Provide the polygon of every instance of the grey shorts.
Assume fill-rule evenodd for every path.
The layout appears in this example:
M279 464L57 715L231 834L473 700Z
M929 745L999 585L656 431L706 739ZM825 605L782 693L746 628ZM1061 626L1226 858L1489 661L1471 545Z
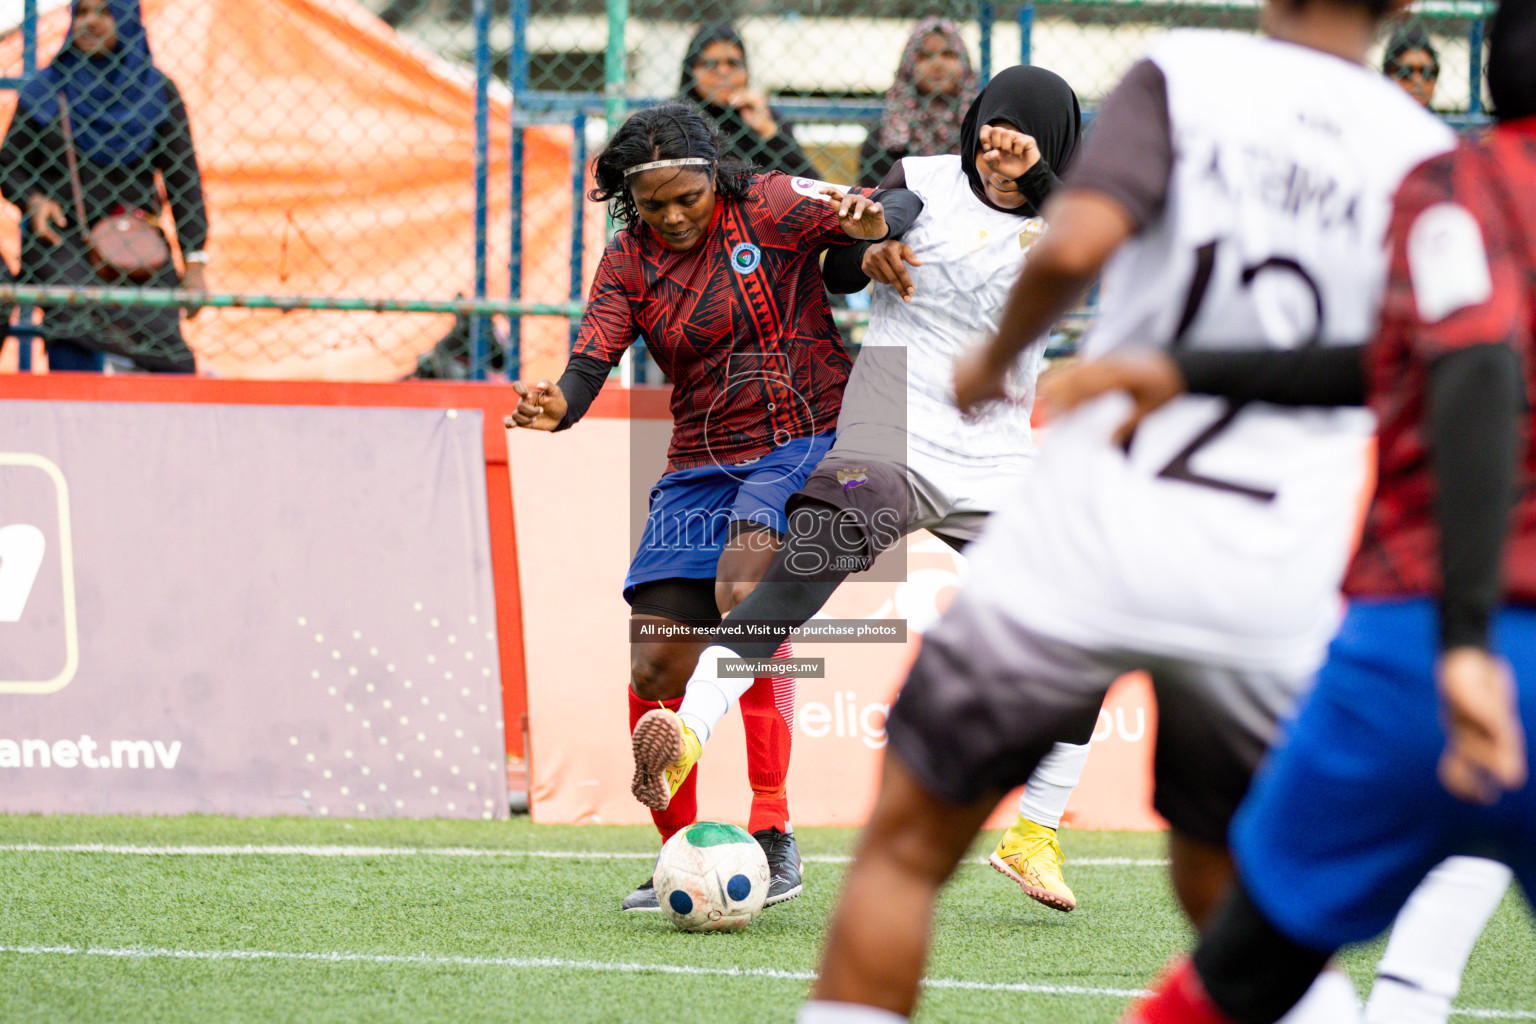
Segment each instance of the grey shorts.
M838 508L857 511L871 548L867 555L871 559L894 546L902 537L925 528L958 549L980 535L988 512L967 506L964 497L948 493L949 489L903 461L841 456L834 447L785 506L788 514L811 498Z
M1127 650L1090 650L1030 631L990 604L963 591L938 624L925 634L922 648L888 719L889 746L930 792L957 805L1001 794L1025 782L1054 742L1088 743L1109 685L1126 672L1143 669L1150 673L1158 701L1154 807L1179 832L1215 845L1226 846L1228 825L1279 724L1309 685L1312 677L1232 669Z

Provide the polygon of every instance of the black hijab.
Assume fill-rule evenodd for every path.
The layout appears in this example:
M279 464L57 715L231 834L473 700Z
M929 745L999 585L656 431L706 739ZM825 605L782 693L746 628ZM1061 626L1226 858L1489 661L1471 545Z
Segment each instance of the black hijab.
M693 68L702 58L703 50L712 43L721 42L732 44L741 50L744 63L746 51L743 41L734 26L728 23L705 24L699 28L689 42L682 64L679 90L681 97L704 106L704 99L697 92Z
M1536 0L1502 0L1493 20L1490 36L1487 72L1489 90L1498 120L1507 121L1536 115Z
M746 51L738 31L729 23L702 25L689 42L681 67L679 99L694 103L717 125L725 142L725 150L754 164L763 162L756 152L756 136L734 108L721 106L705 99L698 91L693 67L701 60L704 49L712 43L723 42L734 45L741 50L744 64Z
M980 127L1000 120L1035 138L1046 166L1057 175L1064 171L1075 153L1080 135L1081 116L1078 100L1072 88L1059 75L1039 67L1020 65L1008 68L995 75L971 104L962 124L960 156L962 165L974 195L990 208L999 209L987 200L976 162Z
M1423 50L1435 65L1439 66L1439 55L1431 43L1430 38L1421 26L1414 24L1401 27L1392 33L1385 46L1383 53L1383 66L1385 71L1405 54L1417 50Z

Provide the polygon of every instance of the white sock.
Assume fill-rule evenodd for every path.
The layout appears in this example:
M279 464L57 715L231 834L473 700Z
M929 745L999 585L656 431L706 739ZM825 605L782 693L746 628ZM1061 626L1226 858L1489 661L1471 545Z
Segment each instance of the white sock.
M1281 1018L1278 1024L1355 1024L1360 1021L1360 1005L1357 993L1351 980L1339 969L1331 967L1322 972L1296 1005Z
M700 654L694 670L686 685L685 695L677 713L702 744L708 742L716 725L756 681L756 677L721 678L718 665L721 659L741 659L735 651L720 645L711 645ZM789 657L792 650L789 640L785 640L775 652L774 657ZM792 709L785 721L793 721Z
M1071 744L1058 742L1039 763L1028 780L1020 802L1020 813L1028 820L1052 829L1057 827L1083 771L1088 757L1090 744Z
M1445 1024L1452 1001L1459 991L1463 971L1473 946L1498 906L1513 874L1503 863L1477 858L1452 856L1432 870L1416 888L1398 914L1367 1003L1364 1020L1369 1024Z
M738 654L723 646L711 645L700 654L694 670L687 683L684 697L677 714L702 743L708 743L715 726L753 683L751 677L723 679L719 675L718 662L723 658L737 658Z
M812 1000L802 1004L796 1019L796 1024L905 1024L909 1018L890 1011L861 1004Z

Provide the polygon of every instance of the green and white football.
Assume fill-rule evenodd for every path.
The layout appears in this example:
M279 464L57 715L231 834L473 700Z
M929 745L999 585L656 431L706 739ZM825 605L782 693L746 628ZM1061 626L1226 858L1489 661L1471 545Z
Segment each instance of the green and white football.
M745 927L763 908L769 886L770 872L764 851L752 836L739 826L721 822L698 822L676 833L663 847L656 865L653 878L660 907L678 928L685 931L734 931Z

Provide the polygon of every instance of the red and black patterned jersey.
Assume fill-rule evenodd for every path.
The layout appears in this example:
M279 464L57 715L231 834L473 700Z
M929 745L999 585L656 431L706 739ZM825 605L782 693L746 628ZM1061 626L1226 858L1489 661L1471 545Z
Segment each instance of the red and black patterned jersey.
M1417 167L1399 189L1390 231L1391 267L1380 332L1370 348L1366 370L1372 406L1378 417L1378 491L1366 519L1360 546L1346 577L1345 590L1352 595L1438 594L1441 588L1438 533L1434 513L1434 480L1426 436L1429 369L1437 358L1460 348L1491 343L1509 344L1522 359L1528 400L1536 409L1536 363L1532 337L1536 332L1536 118L1505 124ZM1523 604L1536 603L1536 423L1528 423L1523 460L1524 479L1505 556L1504 574L1508 599Z
M676 470L714 463L732 464L760 457L790 440L834 429L850 367L826 297L817 256L826 246L854 241L839 228L835 206L815 194L821 183L771 172L754 178L745 200L719 199L705 237L689 251L674 251L641 221L615 234L602 257L573 352L615 364L638 335L674 385L671 401L674 422L668 468Z

